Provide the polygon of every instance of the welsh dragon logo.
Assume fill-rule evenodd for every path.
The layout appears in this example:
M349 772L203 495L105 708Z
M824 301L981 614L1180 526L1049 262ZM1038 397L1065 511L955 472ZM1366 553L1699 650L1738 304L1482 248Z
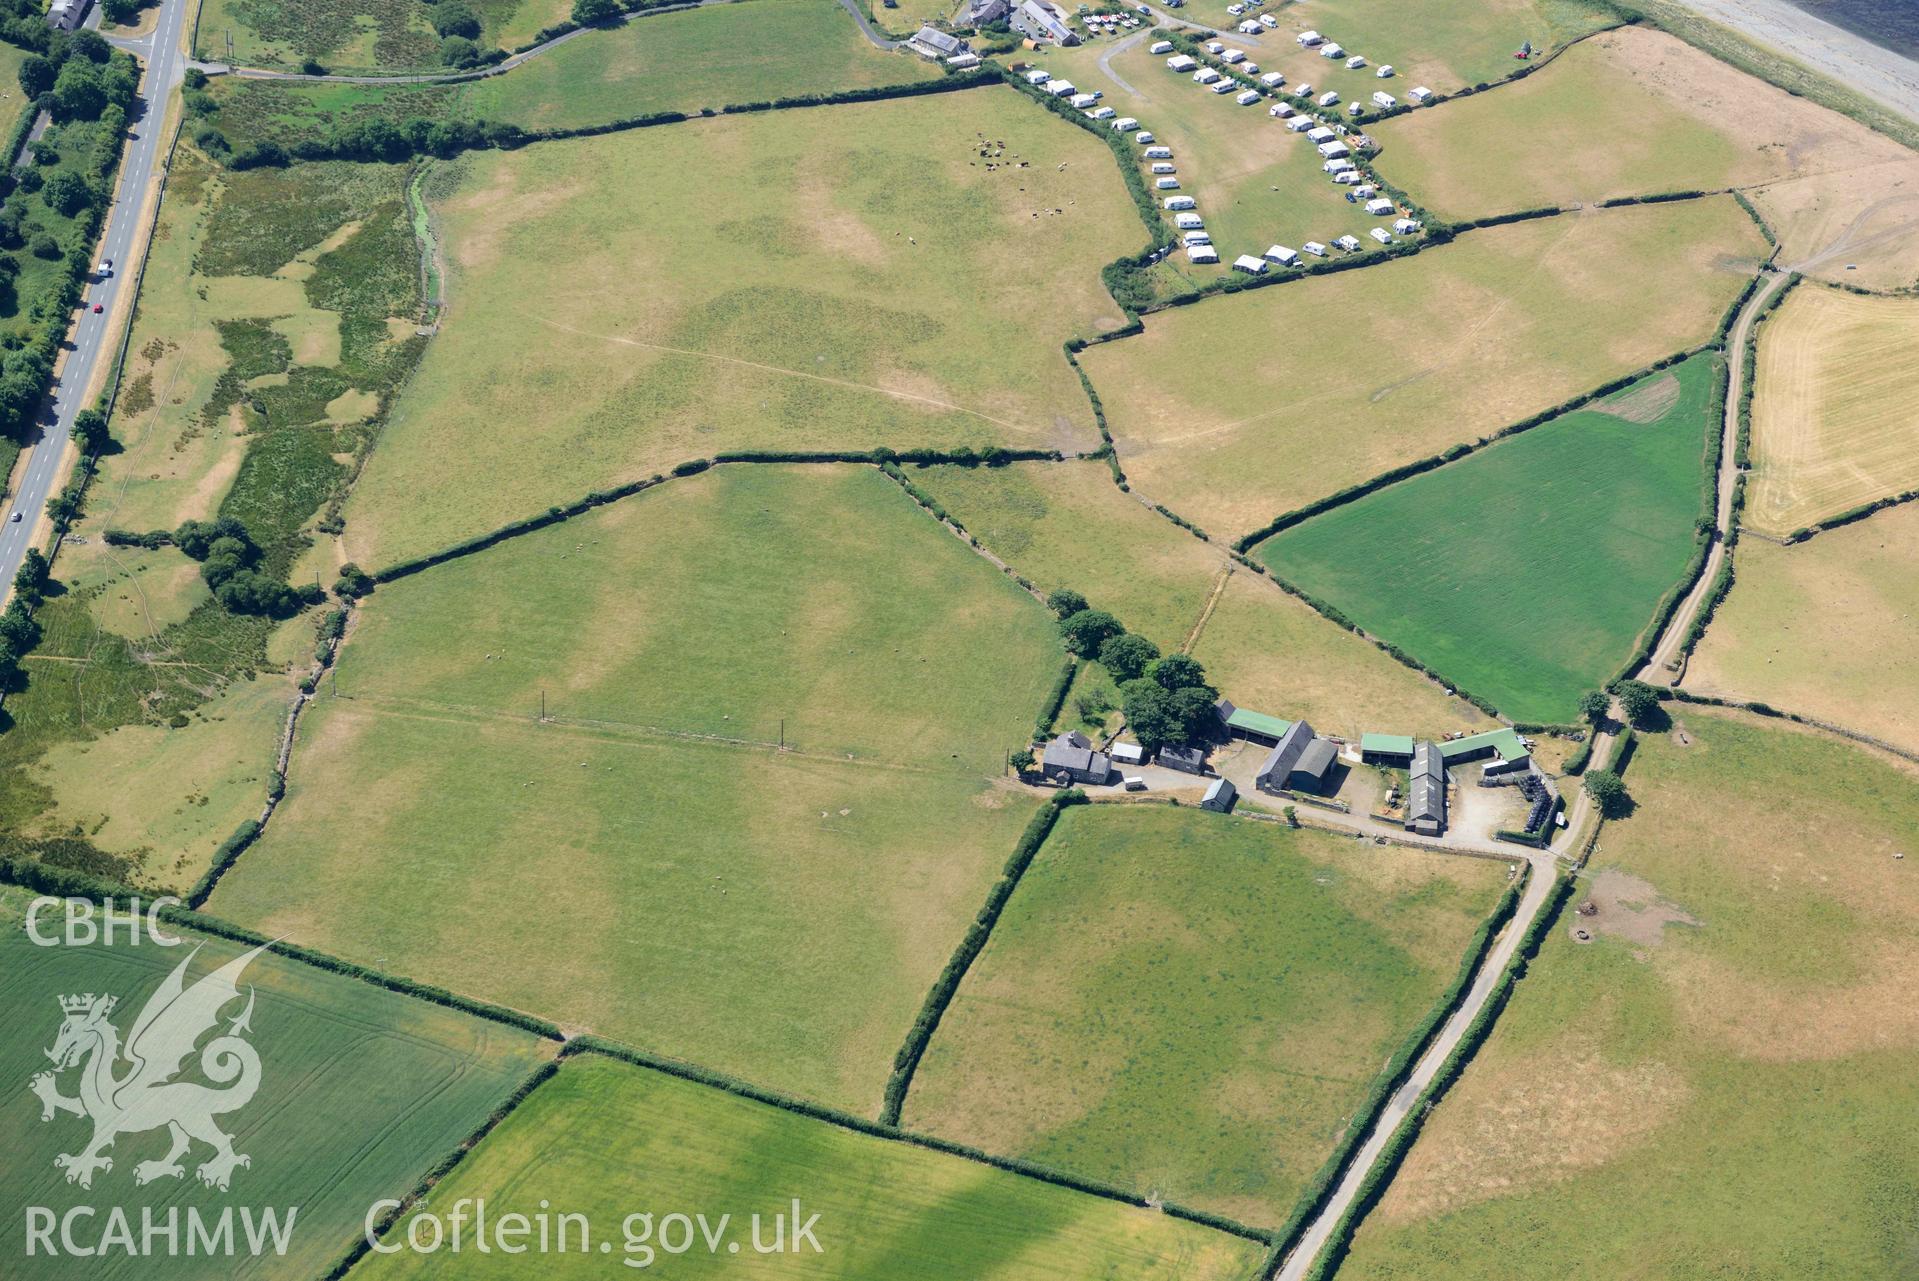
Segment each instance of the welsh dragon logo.
M111 1018L117 997L90 993L59 998L64 1019L53 1047L45 1052L55 1067L32 1077L29 1088L41 1099L43 1122L65 1112L94 1122L93 1138L80 1152L55 1157L68 1182L88 1189L96 1171L111 1171L113 1162L106 1152L120 1136L166 1127L172 1146L162 1159L140 1161L133 1169L137 1185L185 1175L181 1161L196 1140L213 1148L213 1154L196 1169L197 1178L208 1186L227 1191L234 1168L251 1165L250 1157L235 1152L231 1138L215 1124L214 1117L236 1111L252 1100L260 1081L260 1058L244 1036L250 1029L254 993L249 986L244 1010L199 1051L199 1070L214 1086L175 1079L202 1036L219 1024L221 1011L239 997L238 980L249 963L265 949L263 944L186 987L184 974L200 948L196 947L154 991L134 1021L123 1046ZM56 1075L79 1066L78 1097L60 1094Z

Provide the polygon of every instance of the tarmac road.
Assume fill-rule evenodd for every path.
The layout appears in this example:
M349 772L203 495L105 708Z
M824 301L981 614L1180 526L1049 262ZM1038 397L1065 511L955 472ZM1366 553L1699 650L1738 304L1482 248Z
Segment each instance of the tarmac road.
M88 283L81 311L69 332L65 359L55 380L51 400L42 410L39 435L24 453L16 491L8 496L5 523L0 525L0 585L10 586L26 551L38 534L38 524L58 479L75 415L89 405L84 394L102 360L110 361L121 335L114 310L122 289L134 288L136 255L144 255L147 227L142 208L151 177L164 158L166 143L162 126L166 102L185 73L179 38L190 9L189 0L164 0L153 33L138 40L113 42L142 58L146 65L139 96L130 114L129 134L115 195L95 261L112 260L112 276Z

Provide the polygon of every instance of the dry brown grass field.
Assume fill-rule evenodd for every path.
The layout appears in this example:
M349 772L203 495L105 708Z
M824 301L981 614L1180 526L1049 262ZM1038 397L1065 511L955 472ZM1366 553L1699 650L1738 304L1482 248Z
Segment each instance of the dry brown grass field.
M1346 1281L1430 1281L1567 1275L1619 1277L1846 1277L1898 1281L1913 1274L1912 1206L1919 1201L1919 1078L1906 1069L1919 1049L1919 863L1919 773L1890 757L1774 721L1684 707L1672 731L1644 736L1626 779L1637 808L1607 829L1573 900L1595 914L1563 913L1484 1046L1437 1109L1338 1273Z
M1245 293L1148 317L1143 335L1093 346L1081 358L1102 399L1126 472L1140 492L1225 538L1243 536L1283 513L1400 465L1476 439L1689 346L1705 342L1766 251L1758 230L1730 197L1560 216L1477 231L1409 259Z
M1919 504L1906 504L1787 548L1749 537L1735 553L1736 580L1689 664L1684 686L1699 693L1766 702L1919 751L1919 573Z
M1919 487L1919 300L1867 297L1819 287L1801 287L1766 322L1761 332L1752 414L1752 465L1744 517L1750 528L1781 536L1868 502Z
M1106 147L1005 87L923 98L729 117L464 157L443 179L437 206L447 248L450 310L346 507L348 557L370 567L434 550L592 491L723 450L990 446L1089 449L1100 443L1087 399L1059 345L1124 322L1100 281L1099 266L1138 245L1142 230Z

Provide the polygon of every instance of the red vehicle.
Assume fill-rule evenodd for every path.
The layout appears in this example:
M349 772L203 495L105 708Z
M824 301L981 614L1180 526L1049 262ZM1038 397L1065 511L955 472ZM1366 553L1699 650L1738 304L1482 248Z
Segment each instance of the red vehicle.
M99 303L95 303L92 309L93 313L98 314L103 313L103 304Z

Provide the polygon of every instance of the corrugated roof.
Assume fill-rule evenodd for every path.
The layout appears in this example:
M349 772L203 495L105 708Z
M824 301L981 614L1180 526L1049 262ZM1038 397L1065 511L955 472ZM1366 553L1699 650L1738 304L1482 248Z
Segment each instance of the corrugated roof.
M1361 739L1361 753L1378 753L1410 756L1413 750L1414 744L1413 736L1376 733L1364 733Z
M1290 727L1290 722L1279 718L1241 708L1235 708L1226 720L1229 728L1275 738L1282 736Z
M1510 727L1503 727L1462 738L1440 743L1439 747L1443 759L1449 762L1491 749L1504 761L1513 761L1526 757L1529 753L1515 730Z

